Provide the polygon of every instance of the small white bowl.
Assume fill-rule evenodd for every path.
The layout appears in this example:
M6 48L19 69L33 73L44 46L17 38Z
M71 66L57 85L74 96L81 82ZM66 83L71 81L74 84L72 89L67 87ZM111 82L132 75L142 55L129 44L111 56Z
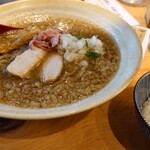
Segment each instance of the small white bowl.
M19 1L8 4L2 5L0 7L0 22L6 24L12 21L25 17L29 16L34 15L55 14L54 15L60 14L78 18L83 19L96 24L102 28L106 30L111 34L118 45L120 50L121 60L119 69L117 73L111 81L101 90L95 94L81 101L69 105L52 108L37 109L25 108L19 108L2 104L0 104L0 116L2 117L18 119L43 119L60 117L74 114L85 111L92 108L97 106L111 99L126 88L129 83L130 83L137 72L141 63L142 57L142 52L141 45L138 39L136 34L130 26L122 19L116 15L102 8L86 3L82 1L58 0L48 0L50 1L44 0L22 0L24 1Z

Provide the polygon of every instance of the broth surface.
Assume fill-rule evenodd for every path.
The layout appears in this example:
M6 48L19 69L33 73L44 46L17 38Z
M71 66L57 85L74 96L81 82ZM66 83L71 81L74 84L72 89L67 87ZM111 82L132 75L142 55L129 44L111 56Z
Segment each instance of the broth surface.
M15 50L0 55L0 103L22 107L40 108L53 107L64 105L76 102L85 98L92 95L101 89L113 78L117 71L119 67L120 59L120 54L117 45L109 34L102 29L95 25L75 18L50 16L46 16L44 19L36 18L35 17L27 18L24 20L16 22L12 22L11 25L15 25L21 27L28 27L32 29L32 31L30 34L28 29L24 29L23 31L15 31L15 33L7 34L9 35L0 36L0 40L3 39L3 42L7 42L7 39L17 37L28 34L31 36L24 36L24 40L18 44L14 46ZM105 55L95 59L85 58L89 65L86 67L81 67L78 62L68 62L64 60L64 65L63 70L61 74L58 79L54 82L47 83L43 83L36 78L34 74L32 74L33 78L29 79L22 79L18 77L9 74L5 69L8 65L17 55L21 53L28 48L28 43L33 36L39 31L47 29L49 27L59 29L65 33L69 33L73 35L82 35L89 38L94 35L97 35L100 40L104 43L104 47ZM36 69L34 70L35 74L36 74Z

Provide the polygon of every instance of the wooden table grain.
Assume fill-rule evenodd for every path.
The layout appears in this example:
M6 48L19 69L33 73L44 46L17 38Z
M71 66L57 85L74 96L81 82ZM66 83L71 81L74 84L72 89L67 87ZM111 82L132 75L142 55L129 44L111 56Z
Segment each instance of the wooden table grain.
M150 52L148 49L147 51L139 71L136 75L133 80L127 88L117 96L109 101L91 110L78 114L66 117L54 119L44 120L40 120L28 121L20 127L14 130L4 133L0 133L0 150L126 150L150 150L150 143L143 131L141 127L136 118L134 105L133 100L133 91L135 84L140 77L145 73L150 70ZM146 9L146 7L133 7L122 4L122 6L128 10L141 24L142 26L146 26L144 17Z

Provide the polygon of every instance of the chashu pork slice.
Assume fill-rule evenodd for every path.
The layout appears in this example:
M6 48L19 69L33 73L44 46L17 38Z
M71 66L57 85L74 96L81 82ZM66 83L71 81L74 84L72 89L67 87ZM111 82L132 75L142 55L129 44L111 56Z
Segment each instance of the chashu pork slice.
M35 47L32 48L34 49L29 49L20 55L17 56L7 67L8 72L10 72L12 74L20 77L23 78L27 77L31 70L32 70L42 61L45 56L46 56L47 52L39 48Z
M63 66L63 59L62 55L58 54L60 53L53 52L49 54L45 60L41 65L40 70L40 77L43 82L48 82L56 80L59 76L62 70Z

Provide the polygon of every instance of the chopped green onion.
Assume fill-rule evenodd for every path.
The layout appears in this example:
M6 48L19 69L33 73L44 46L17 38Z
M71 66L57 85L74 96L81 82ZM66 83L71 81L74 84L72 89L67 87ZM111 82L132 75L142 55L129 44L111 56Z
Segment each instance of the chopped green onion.
M101 56L101 54L97 52L91 51L90 51L85 54L85 55L90 58L97 58Z
M88 44L87 40L85 40L86 44L85 42L87 49L89 47Z
M76 35L76 38L79 40L83 38L83 36L81 35Z

